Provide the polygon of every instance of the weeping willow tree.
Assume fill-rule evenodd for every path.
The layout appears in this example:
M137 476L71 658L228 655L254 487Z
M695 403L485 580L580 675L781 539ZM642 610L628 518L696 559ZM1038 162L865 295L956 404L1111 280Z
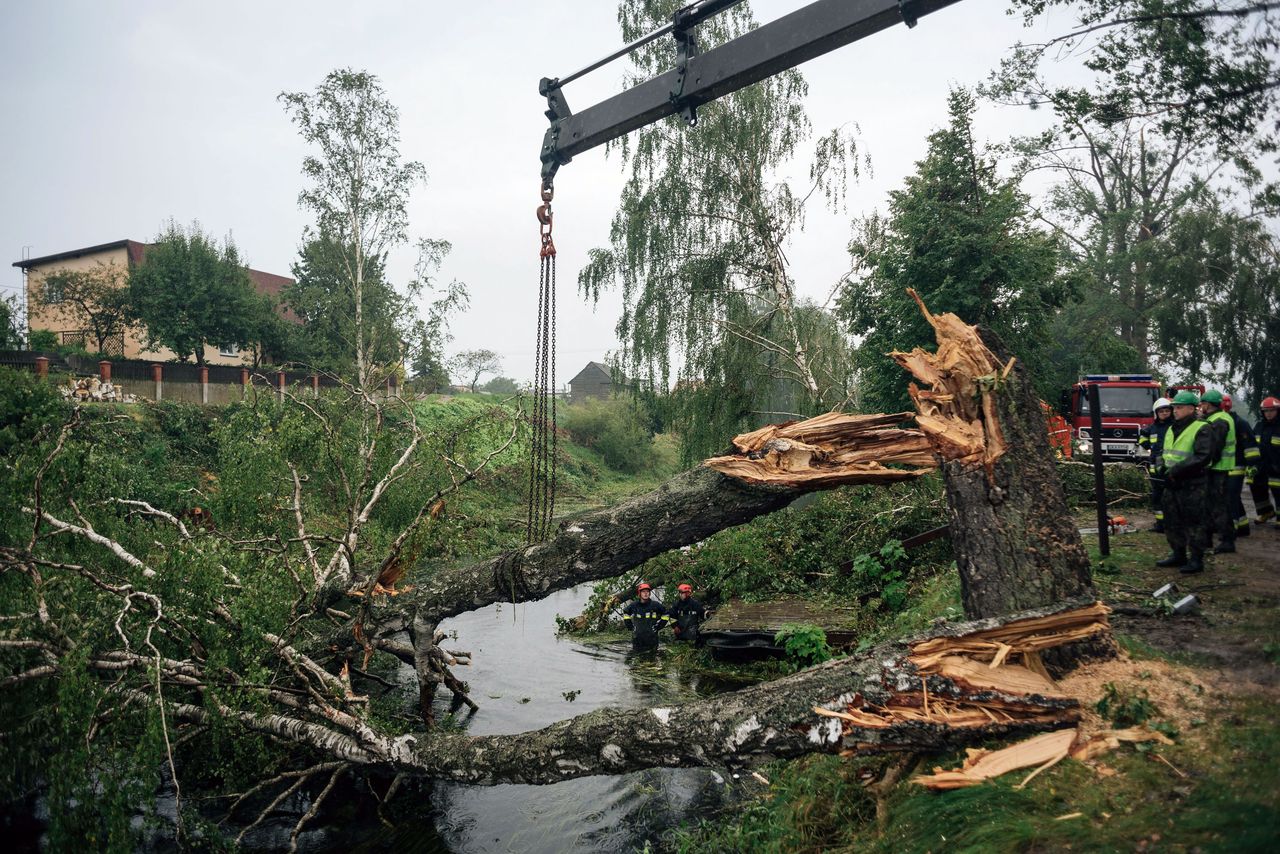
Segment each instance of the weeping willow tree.
M673 116L613 145L629 175L612 223L609 247L594 249L578 280L585 295L596 300L605 289L621 286L624 308L617 325L622 370L661 390L673 386L672 421L684 430L685 457L702 457L738 429L782 417L808 415L847 403L846 341L821 306L800 301L785 249L792 235L804 225L806 207L816 199L839 209L850 177L857 178L859 166L853 133L842 127L816 139L802 104L808 88L799 72L786 71L699 109L695 127ZM665 23L680 4L674 0L621 0L618 14L624 40L629 42ZM696 36L703 51L744 33L754 25L747 3L700 24ZM670 41L660 40L633 54L629 84L648 79L674 65L674 50ZM812 147L813 155L804 183L794 186L780 174Z

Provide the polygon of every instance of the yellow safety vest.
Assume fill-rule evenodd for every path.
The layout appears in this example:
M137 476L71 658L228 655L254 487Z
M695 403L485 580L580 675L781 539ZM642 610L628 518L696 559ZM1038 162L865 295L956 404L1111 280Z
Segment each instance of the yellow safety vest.
M1210 423L1218 421L1225 421L1228 428L1227 437L1219 460L1210 467L1214 471L1228 472L1235 467L1235 456L1236 434L1234 420L1225 412L1220 410L1207 417L1205 423Z
M1173 435L1173 428L1167 433L1162 457L1167 468L1171 468L1175 465L1189 459L1193 452L1195 438L1200 430L1206 426L1206 421L1195 420L1170 440L1169 436Z

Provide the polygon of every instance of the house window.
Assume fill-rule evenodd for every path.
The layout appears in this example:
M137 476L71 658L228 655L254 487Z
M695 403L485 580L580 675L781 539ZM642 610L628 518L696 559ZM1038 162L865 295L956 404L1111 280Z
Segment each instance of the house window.
M227 357L234 357L238 356L240 351L237 346L233 344L221 345L219 351L220 356Z
M45 277L42 282L42 289L39 293L39 301L46 306L58 305L64 302L65 298L61 276L54 276L52 277Z

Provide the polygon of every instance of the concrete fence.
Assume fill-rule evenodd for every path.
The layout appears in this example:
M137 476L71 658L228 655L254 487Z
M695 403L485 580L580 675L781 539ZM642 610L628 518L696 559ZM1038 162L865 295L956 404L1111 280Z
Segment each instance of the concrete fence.
M41 377L59 383L79 377L96 375L101 383L110 383L121 392L139 399L166 400L209 405L221 405L244 399L252 388L262 391L270 388L281 400L286 394L319 396L322 389L341 386L334 378L316 373L279 370L256 370L246 367L152 362L140 360L93 360L80 356L61 357L55 354L20 351L0 351L0 365L32 371ZM396 376L387 378L383 397L392 398L402 395Z

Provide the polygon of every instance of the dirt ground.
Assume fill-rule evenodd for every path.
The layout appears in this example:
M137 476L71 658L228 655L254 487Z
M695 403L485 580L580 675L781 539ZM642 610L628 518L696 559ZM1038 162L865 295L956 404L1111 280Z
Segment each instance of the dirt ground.
M1183 576L1175 569L1160 569L1154 563L1169 551L1163 535L1149 531L1155 521L1149 512L1120 511L1138 531L1111 536L1112 554L1095 567L1095 581L1104 598L1115 610L1111 621L1118 635L1138 645L1144 644L1179 661L1219 673L1239 690L1280 694L1280 526L1253 524L1250 536L1237 539L1237 553L1213 556L1205 573ZM1187 616L1171 616L1152 599L1150 593L1169 581L1178 587L1177 599L1191 592L1200 599L1199 612ZM1096 553L1097 535L1084 535L1085 543Z

